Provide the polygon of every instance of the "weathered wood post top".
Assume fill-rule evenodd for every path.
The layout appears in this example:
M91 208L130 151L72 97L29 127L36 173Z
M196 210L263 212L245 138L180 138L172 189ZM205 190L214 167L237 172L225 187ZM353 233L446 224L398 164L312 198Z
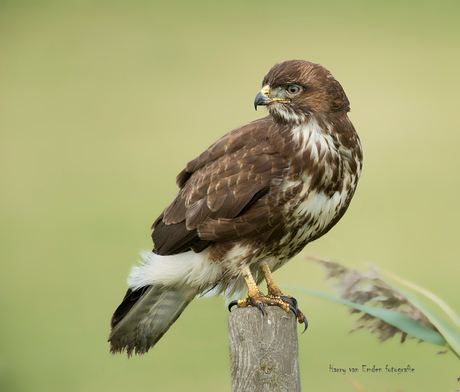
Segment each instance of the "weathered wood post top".
M270 391L289 392L300 392L300 379L298 353L297 327L296 318L292 312L288 313L277 306L264 307L264 315L259 308L250 307L234 309L228 317L232 392L266 392Z

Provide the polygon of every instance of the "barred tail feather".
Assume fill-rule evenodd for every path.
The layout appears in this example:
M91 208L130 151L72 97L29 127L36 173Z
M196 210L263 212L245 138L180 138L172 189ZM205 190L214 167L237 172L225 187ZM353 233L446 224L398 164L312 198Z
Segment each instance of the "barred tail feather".
M134 353L140 355L146 353L149 349L155 345L177 319L192 300L198 294L196 289L182 286L178 287L165 286L161 284L155 284L135 291L129 290L122 303L116 311L112 319L112 330L108 340L111 344L110 348L111 354L120 353L126 350L129 358Z

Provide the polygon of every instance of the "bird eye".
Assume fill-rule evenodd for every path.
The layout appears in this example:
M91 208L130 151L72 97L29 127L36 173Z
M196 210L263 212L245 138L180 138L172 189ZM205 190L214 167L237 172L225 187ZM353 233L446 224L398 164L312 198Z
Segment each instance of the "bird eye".
M300 93L301 89L299 86L295 85L290 85L286 87L286 91L290 94L292 95L296 95L296 94Z

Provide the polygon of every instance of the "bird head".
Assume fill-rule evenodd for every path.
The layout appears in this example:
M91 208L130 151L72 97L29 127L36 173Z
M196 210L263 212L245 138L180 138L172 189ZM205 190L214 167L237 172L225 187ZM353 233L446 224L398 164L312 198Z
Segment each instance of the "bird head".
M255 109L259 106L267 106L270 113L277 122L288 123L299 123L306 122L312 116L325 115L329 113L342 111L349 112L349 102L341 85L331 74L328 70L321 65L302 60L290 60L275 65L264 78L261 89L254 101Z

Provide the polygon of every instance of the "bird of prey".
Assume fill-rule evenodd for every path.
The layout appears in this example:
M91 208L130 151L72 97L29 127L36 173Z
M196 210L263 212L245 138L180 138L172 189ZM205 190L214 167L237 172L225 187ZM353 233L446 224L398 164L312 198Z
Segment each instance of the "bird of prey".
M111 320L110 346L111 353L143 354L153 347L195 297L211 292L233 298L247 290L249 296L229 304L240 307L255 306L263 310L264 306L279 306L288 312L294 310L300 323L307 323L294 298L283 295L270 274L300 252L306 245L327 233L343 216L349 205L356 188L362 168L362 147L358 136L347 114L350 110L349 101L340 83L321 65L301 60L292 60L276 64L263 79L262 88L255 98L254 106L267 106L269 115L229 132L188 164L176 179L179 190L171 204L161 213L152 226L153 251L143 253L144 263L133 268L128 279L129 290ZM258 287L264 278L267 283L268 294L264 295Z

